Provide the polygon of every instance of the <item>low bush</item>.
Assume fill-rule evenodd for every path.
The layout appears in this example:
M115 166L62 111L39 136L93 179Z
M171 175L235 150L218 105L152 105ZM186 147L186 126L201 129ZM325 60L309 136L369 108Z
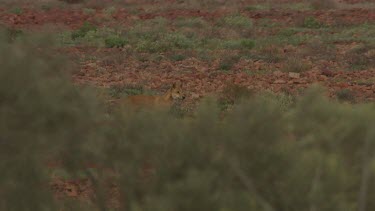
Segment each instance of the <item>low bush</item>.
M97 30L95 26L88 22L84 22L84 24L78 29L71 34L71 38L74 40L78 38L81 38L85 37L87 33L91 31L95 31Z
M124 108L115 109L112 114L105 114L91 93L72 85L64 74L66 67L45 51L38 51L41 47L34 40L29 43L18 41L11 44L0 39L0 66L0 158L0 210L109 210L114 208L110 201L115 198L118 202L116 210L237 210L287 210L291 211L310 210L330 211L335 210L371 210L375 209L375 202L371 199L375 197L374 169L375 135L373 128L375 121L374 104L356 105L346 105L331 101L322 96L323 89L311 89L302 97L292 102L276 95L259 93L237 104L224 118L220 118L220 111L216 104L209 100L203 102L196 111L193 118L178 118L163 112L152 111L132 112ZM60 168L66 172L64 179L77 182L79 178L89 181L88 203L75 200L73 196L68 200L53 198L54 191L62 189L47 188L53 178L45 163L52 160L62 161ZM91 163L111 169L97 168L96 173L84 167L84 163ZM118 194L111 195L107 192L108 186L115 187ZM81 189L73 194L80 194Z
M121 37L117 35L112 35L114 36L110 36L105 39L105 46L109 48L113 48L115 47L120 48L125 46L128 42L128 41Z

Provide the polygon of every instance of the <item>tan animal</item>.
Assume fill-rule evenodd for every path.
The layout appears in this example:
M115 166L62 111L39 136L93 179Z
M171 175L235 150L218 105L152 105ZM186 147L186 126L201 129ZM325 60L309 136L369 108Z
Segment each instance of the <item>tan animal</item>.
M136 95L130 96L126 98L119 103L121 104L128 107L137 108L163 108L167 109L171 107L174 102L174 101L185 98L185 96L182 89L182 84L180 83L174 83L170 89L163 95L158 95L154 96L150 95Z

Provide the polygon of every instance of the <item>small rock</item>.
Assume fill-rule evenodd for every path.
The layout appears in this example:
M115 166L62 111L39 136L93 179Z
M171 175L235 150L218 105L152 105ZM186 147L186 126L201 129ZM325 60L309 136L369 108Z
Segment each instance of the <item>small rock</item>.
M300 73L290 72L288 74L290 78L292 78L296 79L300 78Z
M275 79L274 84L284 84L287 82L285 80L279 79L277 80L276 81Z
M321 80L323 80L323 81L328 79L328 77L324 75L322 75L318 78Z

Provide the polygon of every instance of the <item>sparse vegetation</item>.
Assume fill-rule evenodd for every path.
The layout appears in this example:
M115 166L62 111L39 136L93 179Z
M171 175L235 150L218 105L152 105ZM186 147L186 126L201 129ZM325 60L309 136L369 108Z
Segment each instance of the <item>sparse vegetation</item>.
M252 28L253 24L251 20L247 17L242 15L233 15L231 16L227 16L223 18L220 22L220 24L226 26L234 28L247 29Z
M84 23L79 29L75 31L71 34L71 38L74 40L76 39L85 37L88 33L92 31L94 32L98 29L95 26L88 22L84 22Z
M288 57L284 65L283 70L285 72L291 72L300 73L306 71L310 68L310 66L304 62L302 58L294 57Z
M348 102L352 103L355 102L355 98L352 91L348 89L344 89L340 90L335 93L338 100L342 101L343 102Z
M312 29L316 28L320 28L324 25L323 24L319 22L316 18L312 17L307 17L303 19L303 23L302 26L306 28L312 28Z
M124 47L128 42L123 38L119 36L116 36L112 35L114 36L110 36L105 39L105 43L106 47L112 48L115 47Z
M375 46L363 44L356 47L355 47L346 53L345 58L350 68L354 70L361 70L365 69L369 67L374 67L375 65Z
M19 7L15 7L11 9L10 12L14 14L19 15L23 13L23 12L22 8Z
M0 66L0 210L86 210L167 211L171 210L266 211L370 211L375 209L374 157L375 149L373 126L375 122L374 102L375 62L375 24L371 23L375 3L358 4L351 0L345 0L337 7L329 0L294 1L190 0L164 1L78 0L44 1L17 0L3 1L0 11ZM140 109L129 105L129 100L135 104L168 105L160 110L156 107ZM313 87L316 83L326 88Z

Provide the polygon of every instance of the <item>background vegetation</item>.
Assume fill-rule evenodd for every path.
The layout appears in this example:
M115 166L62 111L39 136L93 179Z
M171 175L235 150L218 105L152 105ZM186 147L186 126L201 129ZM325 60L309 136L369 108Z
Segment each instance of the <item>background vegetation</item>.
M63 60L55 59L48 49L49 43L39 42L35 39L8 39L4 37L0 42L0 171L0 210L203 210L262 210L266 211L337 210L373 210L375 193L374 175L375 171L374 146L375 105L371 104L343 104L327 99L319 88L311 89L296 99L287 96L267 93L247 96L223 116L214 100L205 99L192 117L178 117L165 113L150 111L132 113L116 107L111 113L105 112L104 103L97 99L91 90L71 85L66 73L69 68ZM65 197L57 200L50 185L57 178L64 181L80 178L89 181L91 193L87 200L80 201ZM47 162L58 162L57 167L49 168ZM88 168L87 163L94 163L97 168Z

